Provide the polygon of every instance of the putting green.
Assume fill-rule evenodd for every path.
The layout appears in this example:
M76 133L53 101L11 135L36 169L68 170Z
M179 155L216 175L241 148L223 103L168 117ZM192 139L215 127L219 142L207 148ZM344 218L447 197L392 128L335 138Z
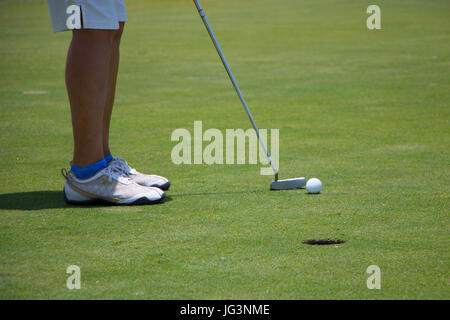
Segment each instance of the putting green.
M169 201L157 206L116 207L73 207L63 203L61 167L68 166L72 150L71 123L64 83L64 64L70 33L52 34L45 1L0 1L0 265L0 298L63 299L105 298L188 299L396 299L449 299L449 199L450 3L446 0L375 1L381 7L382 30L367 30L367 7L373 2L324 0L240 1L205 0L201 1L259 127L280 130L280 177L319 177L324 185L321 195L307 195L305 190L269 192L271 177L259 175L259 165L174 165L171 159L173 129L185 128L192 132L194 121L202 120L204 129L251 128L192 2L179 0L127 1L129 18L123 38L118 89L111 134L113 154L124 158L141 172L153 172L168 177L172 183ZM81 290L68 290L66 268L72 264L81 268ZM381 271L381 290L367 289L368 266L377 264ZM346 242L338 245L306 245L305 240L338 239Z

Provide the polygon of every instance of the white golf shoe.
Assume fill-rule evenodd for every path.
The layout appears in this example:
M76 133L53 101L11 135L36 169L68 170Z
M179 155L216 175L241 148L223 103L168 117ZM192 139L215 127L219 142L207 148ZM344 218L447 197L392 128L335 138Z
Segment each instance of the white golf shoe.
M62 169L62 173L66 180L63 192L65 201L70 204L87 204L102 200L112 204L125 205L150 204L158 203L165 197L165 193L157 187L145 187L138 184L126 175L120 170L113 166L110 166L101 170L90 178L82 180L77 178L73 172Z
M168 190L170 187L170 181L163 177L156 175L151 175L143 174L132 168L128 165L126 161L117 157L109 163L109 166L116 168L121 171L130 178L138 184L142 186L149 187L156 187L162 190Z

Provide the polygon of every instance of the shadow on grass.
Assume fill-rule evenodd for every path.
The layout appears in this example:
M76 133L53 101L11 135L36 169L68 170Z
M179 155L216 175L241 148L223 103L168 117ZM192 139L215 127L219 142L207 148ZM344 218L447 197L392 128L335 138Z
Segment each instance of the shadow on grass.
M0 194L0 210L37 210L44 209L67 208L68 206L64 201L62 191L36 191L34 192L24 192L4 194Z
M67 204L64 200L62 191L36 191L34 192L25 192L4 194L0 194L0 210L31 210L72 208L107 207L115 206L117 205L101 201L96 202L86 205L75 205ZM171 196L167 196L161 203L168 202L173 200Z

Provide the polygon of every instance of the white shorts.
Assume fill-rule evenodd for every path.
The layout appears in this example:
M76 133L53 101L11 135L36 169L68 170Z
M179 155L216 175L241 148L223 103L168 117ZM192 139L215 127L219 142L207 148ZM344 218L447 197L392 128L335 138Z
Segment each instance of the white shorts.
M53 32L58 32L73 29L91 29L114 30L119 29L119 22L127 22L127 14L124 0L47 0L53 28Z

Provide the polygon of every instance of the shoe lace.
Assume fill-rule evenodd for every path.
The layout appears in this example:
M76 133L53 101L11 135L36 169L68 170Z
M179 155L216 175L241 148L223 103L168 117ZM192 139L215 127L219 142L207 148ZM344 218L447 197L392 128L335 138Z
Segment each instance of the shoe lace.
M108 177L108 181L111 182L114 180L118 181L125 184L129 184L133 181L126 175L125 175L123 171L119 168L115 166L109 166L103 170L104 174Z
M117 157L116 156L115 161L113 161L110 166L122 172L126 175L128 176L132 174L136 174L137 172L135 169L131 168L125 160Z

